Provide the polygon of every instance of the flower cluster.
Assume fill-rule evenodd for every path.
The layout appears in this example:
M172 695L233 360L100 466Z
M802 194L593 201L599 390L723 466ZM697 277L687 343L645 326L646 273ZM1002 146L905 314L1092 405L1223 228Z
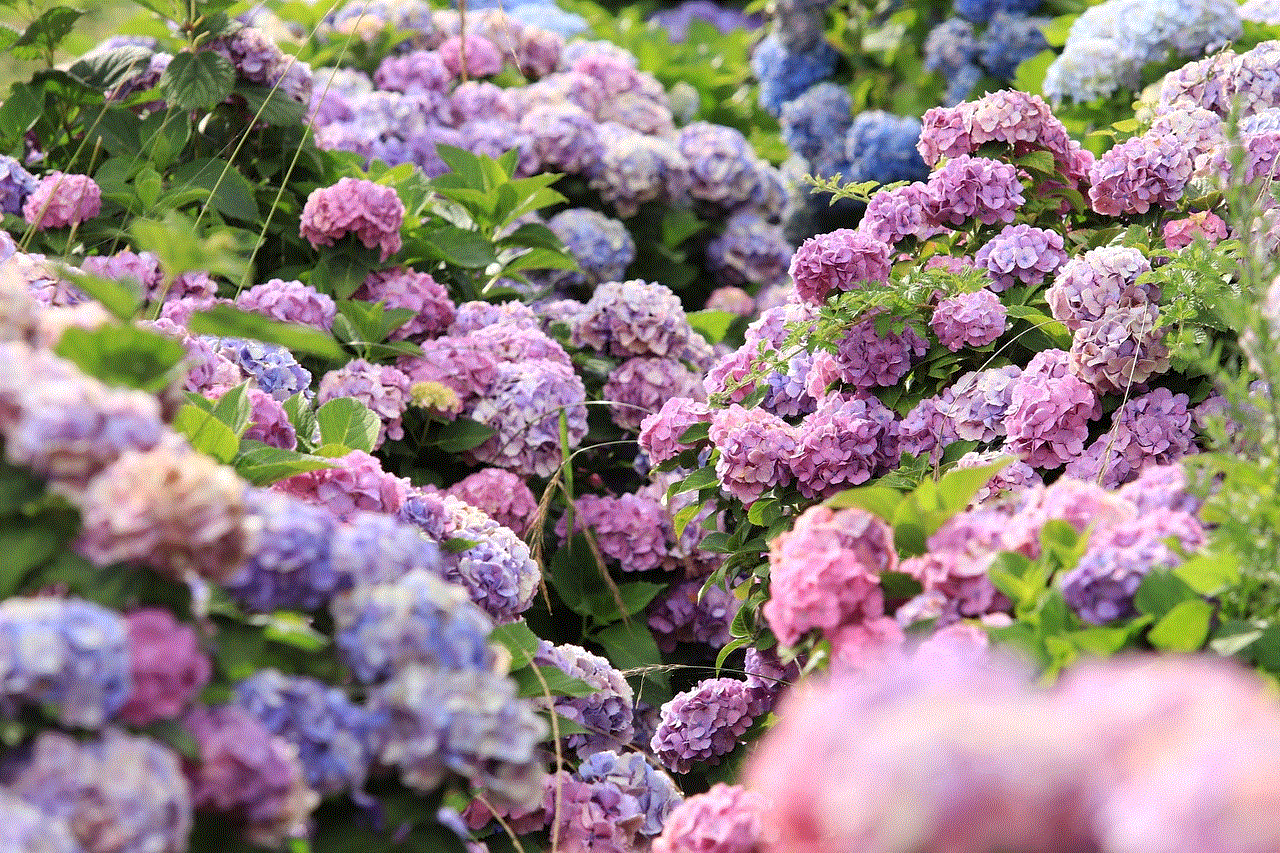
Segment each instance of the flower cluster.
M370 249L378 248L383 261L401 248L400 230L404 219L405 209L394 189L366 180L342 177L335 185L315 190L309 195L301 217L300 235L314 247L329 246L348 234L354 234L364 246Z
M715 765L737 745L738 739L752 724L746 681L726 677L705 680L690 690L678 695L663 706L661 721L651 743L652 750L668 769L681 773L689 773L695 761Z

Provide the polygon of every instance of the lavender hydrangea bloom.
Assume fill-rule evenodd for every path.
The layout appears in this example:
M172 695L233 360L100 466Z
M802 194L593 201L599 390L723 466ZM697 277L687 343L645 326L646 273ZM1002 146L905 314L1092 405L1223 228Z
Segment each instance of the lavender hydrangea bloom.
M657 500L642 494L627 493L618 497L589 495L582 495L575 501L574 532L586 530L591 532L602 554L609 562L625 571L647 571L659 568L667 557L667 541L671 533L671 521L665 509ZM557 523L557 535L564 539L568 533L567 514Z
M281 402L299 393L311 397L310 385L312 380L311 373L301 366L291 352L283 346L255 341L230 338L224 338L217 342L216 349L218 354L229 360L257 382L259 388Z
M801 300L820 306L833 291L847 291L887 285L890 270L889 247L864 233L849 229L838 230L807 239L796 251L791 261L790 272Z
M986 24L996 15L1003 13L1026 14L1036 9L1039 5L1038 0L957 0L955 7L956 13L977 24Z
M960 469L981 467L995 462L1009 462L1006 466L991 477L974 495L969 504L970 508L980 506L1009 492L1017 493L1030 486L1043 483L1042 478L1028 465L1020 460L1009 461L1008 455L998 450L980 452L969 452L956 461L956 467Z
M733 211L752 200L759 188L760 176L751 146L741 132L735 129L705 122L694 122L681 129L677 142L678 151L688 164L687 179L687 192L692 199L716 211Z
M1075 331L1071 349L1071 370L1101 393L1117 393L1132 386L1142 386L1153 376L1166 372L1170 366L1170 352L1163 342L1164 332L1160 325L1158 311L1153 304L1108 311L1101 318L1085 323Z
M236 306L244 310L263 314L279 321L303 324L326 332L331 330L337 309L333 298L297 281L286 281L276 278L243 291L236 297Z
M1083 381L1071 375L1052 378L1030 377L1026 373L1014 384L1005 423L1008 439L1008 448L1034 468L1057 468L1084 451L1084 442L1088 436L1088 421L1092 419L1097 401L1094 391Z
M540 358L519 364L505 363L497 366L493 388L473 409L472 418L494 430L495 434L469 453L477 460L525 475L547 477L563 462L560 431L561 416L567 418L568 449L575 448L587 432L585 405L586 393L581 380L568 366Z
M1100 214L1111 216L1146 213L1153 205L1172 209L1181 198L1193 171L1193 159L1187 148L1176 139L1163 135L1145 134L1121 142L1095 161L1089 172L1090 183L1089 198L1092 209Z
M708 243L706 251L708 267L721 285L769 284L784 280L794 251L779 226L773 225L756 213L745 211L734 214L726 221L724 232Z
M935 397L922 399L898 424L899 449L902 453L917 456L927 454L931 464L937 464L941 459L946 446L959 438L948 412L948 399ZM1002 409L999 418L1003 417Z
M119 710L119 719L132 725L143 726L157 721L176 719L208 684L212 669L210 661L201 648L197 635L190 626L177 622L168 611L156 608L146 608L126 614L131 678L129 701Z
M877 316L870 315L850 326L837 344L835 356L841 379L858 389L893 386L910 370L913 359L923 356L927 350L927 343L909 326L904 326L900 333L890 328L882 335L877 329Z
M570 174L588 174L600 157L602 149L593 118L582 108L570 103L534 105L520 120L520 130L533 139L534 147L543 168Z
M998 436L1005 435L1004 419L1011 404L1013 389L1023 373L1018 367L1010 365L1002 368L992 368L963 375L949 388L945 390L938 404L938 410L948 419L950 431L958 438L971 441L990 442Z
M11 157L0 155L0 213L20 215L27 197L34 191L38 183L36 178L24 169L18 161Z
M565 747L583 758L605 749L617 749L629 743L634 733L632 723L634 699L632 690L620 672L613 668L606 659L573 645L554 645L544 640L540 642L533 660L536 665L557 667L568 676L582 681L597 689L594 693L578 697L555 697L553 704L556 713L571 720L587 730L586 734L578 733L567 735L562 738Z
M981 63L997 79L1008 81L1014 79L1018 66L1025 60L1033 57L1048 47L1042 28L1049 22L1049 18L1031 18L1021 14L1013 14L998 11L991 19L981 44ZM1039 3L1030 4L1034 10Z
M565 245L568 252L578 263L582 271L572 271L556 278L556 283L562 287L591 287L607 281L621 281L628 265L635 259L636 247L630 233L622 223L589 208L571 208L555 215L546 224Z
M852 99L847 89L834 83L822 82L808 88L797 97L783 103L779 117L783 141L791 151L810 161L825 163L833 162L843 154L842 141L854 121L851 115Z
M99 738L79 743L61 732L46 731L37 736L28 759L21 763L7 790L39 810L50 821L64 821L78 845L76 853L118 853L122 851L154 851L158 853L181 853L186 850L192 825L192 804L190 790L174 753L154 741L109 729Z
M766 490L775 486L786 485L792 477L790 465L797 446L796 429L777 416L760 409L747 409L732 403L728 408L713 411L709 434L711 442L720 453L715 465L722 492L747 504L753 502Z
M693 579L676 584L659 595L650 606L647 621L659 648L666 653L673 653L680 643L699 644L715 649L723 647L731 638L729 631L732 622L741 606L741 601L721 586L712 583L703 590L704 579Z
M421 91L446 93L453 76L438 52L433 50L418 50L403 54L392 54L383 59L373 76L373 82L379 89L400 92L417 92Z
M622 429L633 432L638 431L644 418L658 410L667 400L677 397L706 399L701 378L675 359L636 356L625 361L611 372L602 390L602 399L610 403L610 418Z
M574 343L613 356L653 355L663 357L681 357L694 333L688 323L679 297L664 285L636 280L603 284L595 290L574 330Z
M986 269L991 280L991 291L1002 292L1018 282L1026 284L1038 284L1068 261L1062 235L1055 231L1019 224L1008 226L979 249L974 258L977 265Z
M753 647L746 650L743 667L746 674L746 683L753 717L758 717L771 712L785 689L800 679L800 668L796 660L784 665L779 658L776 648L764 652Z
M674 143L667 139L645 135L613 123L599 125L598 135L603 147L599 161L591 170L590 185L624 217L634 216L642 204L664 197L675 201L685 196L689 164Z
M1137 248L1110 246L1091 250L1065 263L1045 296L1053 316L1074 332L1087 323L1101 319L1108 311L1143 306L1157 302L1161 295L1156 284L1137 284L1137 279L1151 268L1149 261Z
M375 746L377 720L368 712L355 704L339 689L307 677L285 675L274 669L265 669L240 682L235 689L235 702L255 717L269 733L284 739L296 747L307 784L323 795L335 794L347 788L358 788L363 784Z
M451 771L470 780L498 805L533 806L541 798L543 771L537 747L546 737L549 729L527 701L517 699L515 684L509 678L486 670L444 671L412 663L400 669L392 681L375 689L370 699L373 711L387 715L388 723L379 759L382 763L400 767L405 785L427 792L434 790Z
M90 176L53 171L41 178L27 196L23 204L22 213L26 221L36 230L73 226L98 216L101 211L101 189Z
M862 483L874 475L892 468L898 460L896 420L892 412L874 397L861 395L847 398L833 393L821 401L815 411L804 419L796 433L797 445L790 467L798 489L808 498L819 498L844 488Z
M1166 465L1194 451L1193 417L1188 408L1188 397L1184 394L1174 394L1166 388L1158 388L1151 392L1131 397L1114 413L1112 429L1100 436L1083 454L1068 465L1068 474L1079 479L1100 482L1109 488L1131 481L1147 466Z
M668 769L682 773L690 772L695 761L714 766L736 747L738 739L753 723L749 711L746 681L729 678L706 679L691 690L679 694L663 706L661 722L650 745L653 751Z
M10 792L0 789L0 813L6 818L0 825L0 848L15 853L83 853L83 849L71 833L65 820L53 818L30 805Z
M739 786L717 783L708 791L689 798L669 816L662 834L654 841L653 853L755 853L762 848L765 840L765 819L768 813L767 806L758 794Z
M251 612L268 613L283 609L311 611L323 606L347 581L346 575L335 570L332 558L332 547L338 521L327 509L314 506L292 496L251 489L246 496L248 524L253 532L250 557L243 573L226 584L227 591L241 607Z
M935 307L930 326L942 344L955 353L966 347L982 347L992 343L1002 335L1007 327L1007 310L993 291L984 289L971 293L963 293L940 301Z
M859 229L874 239L891 246L908 237L926 239L941 231L928 220L926 208L927 194L925 184L918 182L895 188L879 191L869 201Z
M105 256L90 256L85 258L81 265L82 271L105 278L120 281L131 280L142 286L142 293L149 298L155 298L163 281L158 258L150 252L135 253L128 250L123 250L113 255Z
M760 106L775 117L779 115L784 104L799 96L814 84L830 77L834 71L838 56L833 48L823 40L818 40L809 48L802 50L791 49L782 42L777 33L771 33L756 46L751 58L751 67L760 83L759 94Z
M394 189L366 180L344 177L331 187L317 189L309 195L301 216L300 235L314 247L331 246L346 234L354 234L365 247L380 249L380 258L384 261L401 247L400 229L403 223L405 209Z
M633 752L620 753L610 750L605 750L586 757L579 766L577 773L582 780L589 783L610 783L617 786L625 796L636 797L643 820L637 830L641 836L655 836L659 834L673 810L684 800L678 788L668 774L650 764L644 755Z
M394 516L378 512L356 511L335 529L331 543L330 558L333 570L343 583L368 584L393 582L414 569L427 569L440 574L443 565L441 552L437 544L424 536L422 531Z
M22 699L50 704L63 724L98 729L124 706L132 689L127 622L114 612L82 600L14 598L0 603L0 686L4 699Z
M961 17L953 16L936 25L929 33L924 43L924 65L926 70L938 73L945 79L953 79L964 67L974 63L980 50L973 25Z
M1022 185L1018 178L1016 167L998 161L962 155L949 160L931 174L926 185L926 209L930 222L942 226L959 227L972 217L987 225L992 225L998 222L1012 223L1018 209L1025 201Z
M457 308L455 318L448 328L449 335L463 335L491 327L503 327L494 331L495 335L502 336L501 342L495 337L495 352L502 361L517 361L529 357L556 358L549 352L535 352L527 350L520 353L506 351L509 345L519 341L523 343L543 339L536 336L521 336L513 334L516 330L540 330L540 324L536 313L529 306L517 301L494 303L476 300L462 303Z
M319 798L305 783L297 749L285 739L273 735L248 711L232 704L212 707L197 706L184 719L185 727L195 739L199 752L199 761L186 763L184 768L191 785L192 799L198 809L216 812L243 821L245 839L262 846L281 847L287 839L305 837L309 817Z

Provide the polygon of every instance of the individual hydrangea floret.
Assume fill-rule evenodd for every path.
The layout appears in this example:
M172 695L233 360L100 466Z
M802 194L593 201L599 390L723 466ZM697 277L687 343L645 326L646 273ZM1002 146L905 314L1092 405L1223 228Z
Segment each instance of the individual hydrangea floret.
M888 470L898 461L896 420L892 412L874 397L861 395L847 398L834 393L821 401L816 410L805 418L796 431L797 446L790 465L798 490L808 498L818 498L864 482L874 475Z
M36 230L74 226L99 215L101 211L101 191L99 186L89 175L73 174L54 171L41 178L26 198L22 208L24 219Z
M552 666L596 689L594 693L575 697L556 697L552 704L556 713L586 729L586 733L574 733L562 737L564 746L582 758L603 750L621 748L630 742L634 732L632 723L634 699L632 690L621 673L610 665L607 659L570 644L556 645L542 640L532 661L539 666Z
M984 289L970 293L964 293L942 300L935 306L930 326L942 344L953 352L969 347L983 347L996 341L1007 328L1007 310L993 291Z
M793 646L807 630L818 628L828 633L845 624L856 624L882 615L884 604L879 575L898 566L892 531L883 521L861 509L832 510L824 506L813 506L799 516L792 530L779 535L769 546L771 597L762 610L779 642Z
M894 386L910 370L913 360L925 355L929 346L910 325L904 325L900 332L894 331L892 322L871 314L851 325L837 343L835 358L841 379L859 389ZM883 322L888 326L882 334L879 328Z
M926 211L931 223L947 227L961 227L970 219L975 219L988 226L998 222L1011 223L1025 199L1016 167L991 159L962 155L949 160L931 174L926 185Z
M690 772L695 761L715 766L737 746L738 740L752 724L753 720L749 713L746 682L731 678L717 678L703 681L688 691L679 694L662 707L661 721L651 743L652 750L668 769L681 773Z
M1121 246L1105 246L1086 252L1064 263L1046 294L1046 300L1054 317L1073 331L1090 322L1101 319L1109 311L1156 303L1160 298L1160 290L1156 284L1137 284L1138 278L1152 269L1150 263L1139 249Z
M247 516L246 525L251 532L250 556L243 572L226 584L227 591L240 606L250 612L267 614L282 609L312 611L324 605L347 580L333 568L332 545L338 521L327 508L312 505L294 496L261 490L251 490L246 494Z
M524 536L534 523L538 509L538 500L524 480L511 472L496 468L484 468L469 475L447 489L448 494L483 511L501 525L510 529L518 535Z
M808 239L795 251L789 271L801 300L820 306L832 292L854 290L887 285L890 271L889 248L886 244L862 232L849 229L841 229Z
M681 442L682 437L693 425L710 422L711 411L707 404L694 398L684 397L674 397L664 402L658 412L646 416L640 424L639 446L647 455L651 464L660 464L676 457L680 452L695 447L697 443L689 444Z
M796 429L778 417L761 409L747 409L735 403L724 409L713 410L709 438L720 454L715 466L722 493L748 504L753 503L766 489L787 484L791 478L791 462L797 446Z
M1101 318L1085 323L1075 331L1071 349L1071 371L1101 393L1118 393L1135 386L1143 386L1151 377L1165 373L1170 368L1170 352L1163 342L1164 333L1156 307L1152 305L1141 305L1108 311Z
M132 685L128 701L120 710L118 718L130 724L138 726L179 717L209 682L212 672L210 661L201 648L196 632L189 626L177 622L168 611L154 607L126 613Z
M404 438L402 417L410 403L412 396L410 379L403 371L388 365L375 365L363 359L355 359L338 369L325 374L321 379L317 400L319 405L338 398L350 398L358 401L379 417L381 425L373 447L380 447L385 439L398 440Z
M1064 264L1068 258L1062 235L1053 230L1037 228L1026 224L1009 225L979 249L973 258L977 265L986 269L991 280L991 290L1001 292L1020 282L1024 284L1038 284Z
M58 720L67 725L99 729L126 704L132 689L128 624L119 614L89 602L73 599L15 597L0 603L0 702L23 700L49 704Z
M393 188L362 179L343 177L334 186L316 189L308 197L301 216L300 236L308 240L314 248L334 245L336 241L348 234L353 234L369 249L378 248L383 261L402 247L400 232L406 209Z

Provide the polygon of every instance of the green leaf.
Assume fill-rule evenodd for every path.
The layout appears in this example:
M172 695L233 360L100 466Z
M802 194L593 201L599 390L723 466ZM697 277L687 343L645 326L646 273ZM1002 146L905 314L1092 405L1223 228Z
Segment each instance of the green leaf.
M262 633L266 639L314 653L323 649L329 645L328 637L311 626L305 617L297 613L282 611L268 616Z
M278 87L274 89L242 83L234 87L234 93L246 101L248 110L253 113L257 120L273 126L296 126L303 123L308 109L305 105L290 98L283 89Z
M899 505L903 501L904 495L895 489L879 486L862 486L841 491L824 501L823 505L835 509L857 507L865 510L887 521L892 521Z
M719 480L714 467L705 467L695 471L671 487L669 494L677 494L701 489L719 485Z
M711 344L718 344L725 338L733 322L737 319L737 315L727 311L709 310L703 310L688 313L687 318L690 326L705 337Z
M170 191L194 188L208 191L209 204L224 216L248 222L258 222L259 212L252 186L237 169L225 160L214 158L197 158L180 164L172 171Z
M1207 639L1214 610L1213 606L1199 598L1178 603L1152 627L1147 636L1149 642L1156 648L1161 650L1188 653L1200 649Z
M627 623L618 622L594 633L591 638L604 649L609 660L626 674L626 670L645 669L644 678L665 690L669 689L669 673L663 669L646 669L650 667L662 667L661 655L650 631L638 621Z
M1174 576L1185 583L1197 593L1207 596L1215 596L1229 589L1240 581L1239 565L1234 556L1224 553L1216 552L1212 554L1203 553L1192 556L1173 569Z
M343 360L346 356L336 341L321 331L302 325L278 322L264 316L225 305L217 305L207 310L194 313L188 321L188 329L193 333L230 337L246 338L284 346L296 354L310 355L329 360Z
M311 273L309 283L318 290L340 300L348 299L357 291L374 267L376 256L371 250L362 249L355 251L324 251Z
M490 641L501 645L510 652L515 668L520 668L528 664L536 653L539 645L540 640L524 622L514 622L495 627L489 637Z
M586 697L601 691L580 679L572 677L553 665L530 665L514 671L510 675L517 685L519 697L526 698L551 696Z
M26 133L39 121L43 112L42 102L31 85L19 84L12 87L8 96L0 107L0 139L12 153L21 153L14 150L16 146L20 146Z
M710 423L705 422L701 422L692 425L685 430L678 439L681 444L695 444L708 439Z
M27 60L40 58L55 51L66 36L72 32L76 22L84 13L68 6L55 6L42 13L9 48L14 58Z
M459 418L442 426L434 435L433 445L447 453L459 453L476 448L497 433L494 429L484 424L465 418Z
M41 498L45 494L44 482L26 469L0 461L0 517L7 517L17 514L25 507Z
M283 407L298 438L299 446L305 450L311 447L316 431L316 422L315 415L310 403L303 394L299 393L289 398L283 403Z
M241 477L257 486L266 486L296 474L332 468L332 464L325 459L291 450L275 447L251 440L242 440L240 454L234 459L234 466Z
M596 593L588 597L587 604L594 618L601 624L611 623L634 615L650 603L657 594L666 588L665 585L643 582L634 582L617 585L617 593L622 602L622 609L620 613L612 591L607 590Z
M127 322L133 319L143 304L142 293L142 285L131 280L115 280L84 273L70 267L59 269L59 274L86 294L100 303L116 319Z
M684 208L672 208L667 210L663 217L661 225L662 237L662 242L665 246L672 247L679 246L706 226L700 219L689 210Z
M223 101L232 93L237 73L231 62L213 51L201 50L194 53L182 52L175 56L161 76L158 87L166 102L175 107L185 110L210 110Z
M910 575L902 572L885 572L880 575L880 584L886 598L892 601L909 599L922 592L923 588L919 581Z
M1148 574L1141 582L1135 595L1134 602L1137 609L1142 613L1160 617L1166 614L1185 601L1198 598L1195 591L1184 581L1165 570L1156 570Z
M498 261L492 243L480 233L452 226L440 226L433 228L426 228L421 231L420 238L438 259L467 269L481 269Z
M1036 149L1021 155L1014 160L1015 164L1028 170L1047 175L1054 175L1058 170L1057 164L1052 153L1043 149Z
M935 487L940 498L943 511L953 515L965 509L976 493L1001 471L1016 461L1013 456L1006 456L987 464L971 468L954 468L942 476Z
M194 449L214 458L223 463L231 463L239 451L239 439L231 427L219 420L212 412L206 411L192 404L187 404L180 408L172 423L175 430L187 437L188 441Z
M103 92L115 88L125 81L145 71L148 66L154 51L137 45L126 45L106 51L88 53L68 67L68 73L86 85Z
M351 449L372 452L381 428L381 422L377 415L361 403L353 398L340 397L327 402L315 411L322 444L337 445Z
M761 498L753 502L748 510L747 517L750 523L763 527L767 527L782 516L782 511L776 499L772 498Z
M92 330L71 327L65 331L54 350L56 354L73 362L86 373L110 385L154 392L165 388L187 354L181 344L157 333L129 326L107 326Z
M42 517L31 518L18 517L6 519L0 526L0 552L5 556L0 566L0 596L6 597L16 591L26 573L46 563L56 555L67 539L64 533L46 523Z
M677 540L682 536L687 526L705 506L702 502L695 502L679 510L673 517L674 534Z
M148 735L169 747L176 753L189 761L196 762L200 761L201 755L199 745L194 736L178 720L166 719L149 724L142 730Z

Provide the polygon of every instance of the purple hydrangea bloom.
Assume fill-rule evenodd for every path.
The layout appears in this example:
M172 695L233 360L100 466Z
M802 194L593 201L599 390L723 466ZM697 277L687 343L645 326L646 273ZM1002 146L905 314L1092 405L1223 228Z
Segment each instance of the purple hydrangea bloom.
M982 347L992 343L1002 335L1007 327L1007 310L993 291L984 289L970 293L964 293L942 300L935 306L930 326L942 344L955 353L966 347Z
M653 355L663 357L681 357L693 334L678 296L664 285L636 280L623 282L610 282L596 288L574 330L574 343L612 356Z
M248 387L246 392L251 408L249 422L242 436L243 439L256 440L273 447L290 450L296 449L297 443L296 429L290 421L282 404L273 397L256 387Z
M243 572L226 584L227 592L248 612L267 613L283 610L313 611L323 606L348 580L344 575L335 570L332 557L332 546L338 525L333 513L322 507L317 507L291 496L262 490L250 490L247 494L248 524L253 532L249 560Z
M622 429L633 432L638 431L644 418L657 411L668 400L674 398L691 398L704 401L705 394L700 377L675 359L638 356L626 360L611 372L602 389L602 399L610 404L610 418Z
M1051 378L1028 375L1028 370L1013 387L1005 423L1009 449L1034 468L1057 468L1082 453L1088 434L1088 421L1093 418L1097 399L1093 390L1088 384L1071 375Z
M38 182L36 178L24 169L20 162L11 157L0 155L0 213L20 215L27 197L35 190Z
M898 424L899 449L902 453L917 456L928 454L931 463L936 464L940 461L946 446L958 439L953 420L948 414L950 399L936 397L922 399ZM999 418L1003 417L1002 409Z
M54 818L28 804L13 793L0 789L0 813L6 818L0 826L0 848L17 853L83 853L83 849L70 831L65 820Z
M667 556L667 540L672 535L670 518L661 503L647 495L627 493L618 497L589 495L582 495L574 503L574 533L585 530L592 534L601 553L609 562L627 572L652 570L661 567ZM557 523L557 535L564 539L568 532L567 514Z
M119 711L120 720L135 726L143 726L157 721L174 719L181 715L209 682L212 672L210 660L201 648L198 636L190 626L177 622L168 611L156 608L147 608L130 612L125 617L127 624L131 679L129 700Z
M407 93L412 92L427 92L446 93L455 74L447 68L442 56L436 50L420 50L402 54L392 54L383 59L373 76L373 81L378 89Z
M356 359L336 370L326 373L321 379L316 402L321 405L336 398L353 398L377 414L383 424L374 443L375 448L381 446L385 439L398 440L404 436L401 418L408 407L412 396L410 379L403 371L388 365L375 365L363 359Z
M888 284L890 269L889 246L861 232L849 229L841 229L807 239L794 253L789 271L801 300L820 306L833 291L849 291Z
M331 187L317 189L309 195L301 216L300 236L308 240L314 248L329 246L348 234L354 234L366 248L378 248L383 261L401 248L400 230L403 223L405 209L394 189L366 180L344 177Z
M499 359L489 348L488 343L471 334L456 336L447 335L420 343L423 355L402 357L397 363L413 383L436 382L445 385L455 393L463 406L471 406L488 393L493 384Z
M184 725L198 745L199 761L184 763L194 804L203 811L211 811L243 821L243 832L247 840L263 846L282 846L288 838L305 838L311 813L319 799L306 785L296 747L284 739L273 735L248 711L234 704L212 707L196 706L184 719Z
M600 159L591 170L591 186L624 217L634 216L642 204L664 197L675 201L685 196L689 164L673 142L664 138L649 136L612 123L599 125L598 134L603 146Z
M36 598L13 598L0 603L0 679L5 700L20 699L50 704L63 724L88 728L100 728L124 706L132 689L127 623L119 614L88 602L75 599Z
M177 853L186 850L192 826L192 798L175 753L152 740L109 729L100 738L79 742L60 732L44 731L35 740L28 758L20 764L7 790L39 810L49 821L64 821L78 845L75 853L116 853L120 851L151 851Z
M469 475L447 489L447 494L481 510L495 521L523 537L535 522L538 509L538 500L524 480L514 473L497 468L484 468Z
M365 710L353 703L342 691L311 678L283 674L273 669L264 669L237 684L235 690L235 702L254 716L269 733L284 739L296 747L307 784L323 795L335 794L347 788L358 788L363 784L375 745L377 721Z
M871 237L890 246L908 237L924 239L939 233L940 229L929 221L926 206L928 196L925 184L918 182L895 188L879 191L869 201L859 229Z
M1193 170L1192 157L1186 146L1166 135L1144 134L1127 140L1113 147L1095 162L1089 172L1090 183L1089 198L1092 210L1107 216L1146 213L1154 204L1171 210L1180 199Z
M439 55L452 77L461 79L492 76L501 72L503 65L503 57L492 41L479 35L469 33L464 36L460 35L449 36L437 49Z
M974 258L977 265L986 269L991 280L991 291L1002 292L1018 282L1026 284L1038 284L1068 261L1062 235L1055 231L1019 224L1008 226L979 249Z
M673 585L658 596L650 606L647 621L660 650L667 653L675 652L679 643L701 644L714 649L720 649L731 640L730 626L741 605L741 601L720 585L710 584L704 589L704 579L693 579Z
M1196 211L1183 218L1168 220L1163 225L1161 235L1167 248L1177 250L1187 247L1198 237L1213 245L1227 238L1228 230L1225 222L1215 214L1209 211Z
M516 121L504 119L476 119L462 120L460 146L475 154L487 156L496 160L508 151L515 149L517 156L514 173L518 177L528 177L538 172L538 158L532 137L520 130Z
M467 589L473 601L497 621L503 623L511 621L531 605L541 580L538 564L533 560L529 546L511 530L499 524L479 510L449 496L442 499L445 515L443 540L456 538L476 543L465 550L445 557L445 578Z
M559 287L593 287L603 282L622 281L625 270L636 257L635 243L624 224L589 208L570 208L552 216L547 225L564 244L569 254L577 261L582 271L568 271L554 278Z
M304 77L293 79L294 75L289 73L296 67L304 64L287 55L263 32L255 27L243 26L226 35L222 35L210 42L209 48L232 62L239 76L252 83L269 88L278 86L291 98L305 104L310 100L312 80L309 71Z
M493 385L489 392L472 410L472 418L494 430L495 434L469 453L480 462L504 468L526 476L549 477L563 461L560 428L562 414L567 420L568 449L575 448L586 434L585 387L570 367L544 358L521 363L505 363L497 366Z
M998 436L1005 435L1004 419L1011 404L1013 388L1023 373L1018 367L1010 365L1002 368L992 368L963 375L949 388L945 390L938 404L938 409L949 421L949 430L958 438L971 441L990 442Z
M1046 299L1054 317L1073 331L1115 309L1126 309L1158 302L1161 293L1155 284L1137 284L1137 278L1152 269L1150 263L1137 248L1118 246L1108 246L1091 250L1065 263L1046 293Z
M844 155L843 140L853 122L851 113L852 99L847 88L830 82L821 82L810 87L797 97L782 104L779 118L783 140L791 151L812 162L833 163Z
M778 116L784 104L799 96L813 85L832 76L838 56L834 49L823 40L818 40L805 49L793 49L784 44L777 33L770 33L756 47L751 58L751 66L759 82L759 105L772 115Z
M535 104L520 119L520 130L533 139L534 149L543 168L569 174L588 174L599 160L602 150L593 117L580 107L570 103Z
M333 571L346 583L364 584L392 582L415 569L426 569L440 574L442 570L442 555L436 542L430 540L415 526L389 514L357 511L336 528L332 540L330 557Z
M784 280L794 251L779 226L773 225L756 213L745 211L734 214L726 221L724 231L706 245L707 263L717 281L723 285L766 285Z
M142 286L142 294L151 299L156 298L163 281L158 258L150 252L135 253L128 250L122 250L113 255L86 257L80 266L83 272L118 281L131 280Z
M516 99L516 90L505 89L487 81L469 80L458 85L450 94L455 113L463 129L468 123L494 121L511 126L512 132L519 119L519 111ZM507 150L516 146L506 145Z
M691 198L715 210L732 211L748 203L759 189L760 177L752 148L741 132L735 129L705 122L694 122L681 129L677 142L679 152L688 163L687 190Z
M299 393L310 397L311 373L301 366L291 352L283 346L255 341L230 338L218 340L216 347L217 353L237 366L246 374L254 378L259 388L281 402Z
M1072 461L1067 470L1068 475L1084 480L1099 481L1105 486L1112 487L1134 480L1145 467L1169 464L1195 451L1193 421L1186 394L1175 394L1165 388L1158 388L1153 391L1130 398L1114 413L1112 429L1102 435L1078 458Z
M649 16L649 22L667 31L668 37L673 44L684 42L688 35L688 31L693 21L703 21L709 24L722 34L726 34L735 29L757 29L762 21L759 15L747 15L735 8L721 6L709 0L685 0L679 5L656 12Z
M589 783L610 783L617 786L625 795L636 797L643 820L637 830L641 836L655 836L659 834L673 810L684 800L675 783L666 773L650 764L644 755L634 752L621 753L606 749L586 757L579 766L577 773L582 780Z
M1163 342L1164 332L1161 327L1157 309L1154 305L1139 305L1127 308L1110 310L1098 319L1083 324L1075 331L1071 349L1071 371L1101 393L1118 393L1133 386L1143 386L1151 377L1166 372L1170 366L1170 352Z
M766 489L787 484L791 478L791 462L797 447L796 429L777 416L760 409L747 409L732 403L728 408L714 410L708 436L720 455L715 465L722 492L747 504L753 503Z
M763 848L766 836L767 805L757 794L739 786L716 783L707 792L690 797L669 816L662 834L654 841L653 853L756 853Z
M1198 496L1188 491L1189 484L1186 470L1179 464L1149 464L1142 468L1136 479L1118 489L1118 495L1133 502L1140 515L1160 508L1191 513L1198 512L1203 502Z
M528 701L517 699L515 683L503 675L484 670L446 671L411 663L400 670L391 681L375 689L370 697L373 711L387 715L389 721L379 759L384 764L400 767L404 784L425 792L434 791L451 771L466 778L499 806L534 806L543 793L543 763L537 747L546 737L549 729Z
M663 706L661 722L650 746L666 767L676 772L688 773L696 761L715 765L736 747L738 739L752 724L746 682L730 678L707 679L690 690L679 694Z
M975 218L986 225L1012 222L1019 207L1024 203L1023 186L1019 181L1016 167L994 160L962 155L949 160L931 174L926 185L926 209L930 222L941 226L960 227L969 219Z
M743 664L751 706L752 717L759 717L772 711L783 692L800 679L800 668L796 660L784 665L779 658L776 648L765 651L750 647L746 651Z
M84 221L98 216L101 211L101 189L90 176L53 171L41 178L24 200L22 211L25 220L37 230L77 225Z
M882 335L877 330L877 316L870 315L850 326L838 342L835 356L840 372L840 378L856 388L887 387L894 385L910 370L913 359L923 356L927 350L927 343L909 326L904 326L901 332L894 332L891 327Z
M276 278L243 291L236 298L236 306L244 310L263 314L279 321L304 324L326 332L331 330L337 310L335 302L331 297L297 281L286 281Z
M562 739L565 747L583 758L602 750L620 748L629 743L633 735L632 723L634 699L632 690L620 672L612 667L606 659L573 645L555 645L542 640L532 661L539 666L554 666L570 677L580 680L595 688L595 692L580 697L555 697L553 704L556 713L582 726L588 732L565 735Z
M511 334L518 330L541 330L537 314L529 306L517 301L494 303L477 300L461 303L457 308L454 320L447 329L449 335L463 335L491 327L503 327L494 333L502 337L505 345L498 348L505 351L498 353L501 361L515 361L530 357L555 358L548 353L522 352L518 357L512 352L506 352L509 345L526 341L539 340L536 336L523 337Z
M696 424L710 422L711 409L704 403L692 398L674 397L665 402L659 411L645 417L641 423L639 441L640 446L652 464L660 464L674 458L681 452L697 445L681 443L680 439L688 429Z
M821 498L841 489L861 484L877 474L891 469L898 462L897 423L892 412L874 397L867 395L849 397L833 394L819 402L816 411L806 417L796 431L797 445L790 465L798 490L808 498Z

